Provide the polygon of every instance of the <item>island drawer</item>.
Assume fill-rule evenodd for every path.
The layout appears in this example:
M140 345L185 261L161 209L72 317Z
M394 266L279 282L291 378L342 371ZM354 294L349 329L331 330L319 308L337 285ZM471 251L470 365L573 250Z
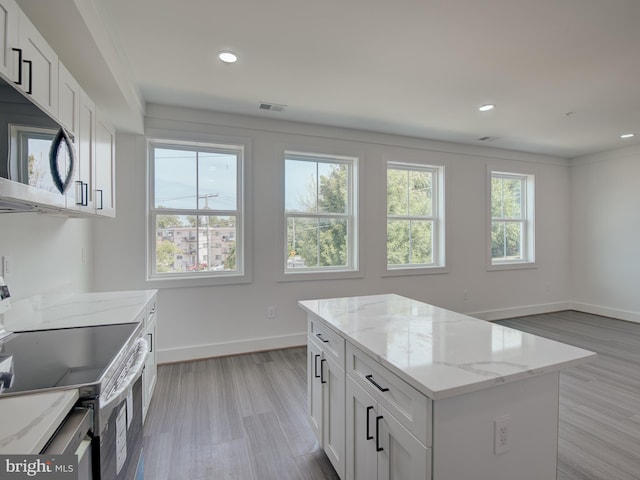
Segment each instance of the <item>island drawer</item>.
M343 369L345 368L345 340L321 322L313 318L309 318L308 325L308 334L311 340L315 342L321 350Z
M346 348L347 360L346 373L364 388L400 422L408 430L428 448L432 443L432 401L396 375L356 347L347 342Z

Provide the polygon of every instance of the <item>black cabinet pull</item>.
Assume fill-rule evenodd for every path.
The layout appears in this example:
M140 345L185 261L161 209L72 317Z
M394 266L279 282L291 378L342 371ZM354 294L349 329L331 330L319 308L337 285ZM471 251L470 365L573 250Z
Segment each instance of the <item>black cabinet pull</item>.
M83 182L79 180L75 181L75 193L76 199L75 204L78 205L82 206L84 203L83 198L84 182Z
M380 386L373 378L373 375L371 374L365 376L365 378L370 382L377 388L382 392L386 392L389 391L389 388Z
M371 440L374 438L371 434L370 436L369 417L370 411L374 409L374 407L372 406L368 406L366 410L366 440Z
M324 370L323 368L324 362L327 362L327 360L323 358L320 363L320 374L321 382L322 384L326 384L327 382L324 378Z
M321 355L314 355L314 377L316 378L320 378L320 376L318 373L318 365L317 361L320 356Z
M315 335L324 343L329 343L329 340L325 340L322 336L323 335L319 333Z
M33 64L31 60L25 60L22 62L29 65L29 79L28 88L26 93L30 95L32 94L32 82L33 76L32 74Z
M22 83L22 70L23 56L22 49L18 48L12 48L13 51L18 52L18 80L13 82L16 83L14 84L21 85Z
M383 447L380 447L379 442L380 432L379 423L382 418L383 420L383 416L377 416L376 419L376 452L380 452L384 450Z
M103 210L103 190L101 189L97 189L96 192L100 194L100 206L96 208L98 209L96 210Z
M88 183L83 182L83 191L82 206L88 206L88 196L89 192L88 191Z

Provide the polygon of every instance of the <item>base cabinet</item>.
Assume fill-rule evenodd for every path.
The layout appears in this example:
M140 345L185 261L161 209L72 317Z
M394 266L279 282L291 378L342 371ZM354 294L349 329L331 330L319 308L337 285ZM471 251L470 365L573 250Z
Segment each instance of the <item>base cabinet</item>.
M345 465L345 373L343 368L310 337L308 341L308 413L312 429L319 443L323 448L337 473L340 477L344 479Z
M351 480L425 480L431 479L431 450L425 446L416 438L386 409L372 396L347 375L346 380L346 454L347 462L346 479Z
M156 342L157 323L156 312L156 297L147 305L145 324L145 338L148 344L148 352L145 361L143 373L143 389L142 393L143 413L143 422L145 421L151 399L154 392L157 379L157 365Z

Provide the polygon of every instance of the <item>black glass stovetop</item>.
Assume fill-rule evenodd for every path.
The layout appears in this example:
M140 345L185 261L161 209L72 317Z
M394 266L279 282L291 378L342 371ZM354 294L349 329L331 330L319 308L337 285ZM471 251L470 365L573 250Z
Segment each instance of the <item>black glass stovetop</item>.
M7 365L10 357L12 366L12 387L1 389L0 397L15 394L33 393L39 391L88 385L100 382L102 376L136 329L136 323L118 324L50 330L31 331L12 334L0 341L0 361ZM8 387L7 376L5 371L5 387Z

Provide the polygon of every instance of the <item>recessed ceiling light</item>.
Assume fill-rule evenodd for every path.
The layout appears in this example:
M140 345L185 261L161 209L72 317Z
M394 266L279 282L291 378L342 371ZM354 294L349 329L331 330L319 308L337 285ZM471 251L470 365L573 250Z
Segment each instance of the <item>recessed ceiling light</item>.
M478 107L478 109L479 111L484 112L493 110L495 107L495 105L491 104L485 104Z
M218 57L222 62L230 64L233 63L237 62L238 58L238 56L234 53L230 51L221 51L219 52L218 53Z
M634 137L635 135L635 133L628 133L620 135L620 138L624 139Z

